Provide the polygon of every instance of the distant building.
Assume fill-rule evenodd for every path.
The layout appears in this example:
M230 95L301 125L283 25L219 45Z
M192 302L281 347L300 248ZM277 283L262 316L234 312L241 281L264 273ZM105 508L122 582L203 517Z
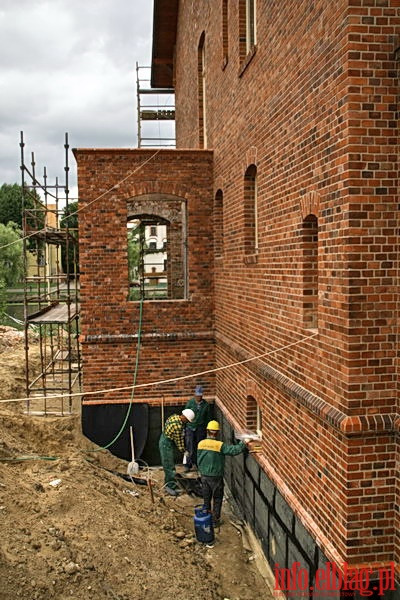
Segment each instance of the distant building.
M49 276L57 275L62 272L60 251L58 246L51 244L41 244L39 252L37 249L35 253L28 251L27 254L27 273L28 277L39 277L43 282L48 279ZM56 230L59 228L58 217L55 204L47 204L47 208L45 212L45 227L49 230Z
M166 274L167 264L167 252L166 225L153 225L146 227L146 233L145 237L146 241L146 252L144 258L144 275L147 285L166 285L167 281L165 274Z

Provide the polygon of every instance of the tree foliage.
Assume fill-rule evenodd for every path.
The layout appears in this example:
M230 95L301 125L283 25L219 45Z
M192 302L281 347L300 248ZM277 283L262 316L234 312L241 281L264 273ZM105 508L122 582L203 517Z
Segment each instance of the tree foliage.
M8 184L4 183L0 188L0 223L6 225L10 222L16 223L22 231L23 227L23 207L31 211L28 217L28 222L32 227L43 228L45 217L44 207L39 194L34 190L23 189L22 186L16 183L12 184Z
M140 233L141 225L137 225L136 227L127 230L128 255L128 259L129 281L132 282L139 279L139 271L140 249Z
M75 243L71 240L68 246L68 264L66 257L67 251L65 242L62 247L62 254L61 259L63 271L72 275L75 273L75 266L78 273L79 271L79 257L78 234L78 201L67 204L69 205L64 208L64 213L59 226L64 229L68 228L71 235L76 239ZM75 245L75 251L73 250Z
M70 229L78 229L78 201L69 203L65 208L64 207L63 216L61 220L61 227L66 229L67 225Z
M23 252L21 234L17 224L10 222L6 225L0 223L0 287L11 287L20 281L23 275Z

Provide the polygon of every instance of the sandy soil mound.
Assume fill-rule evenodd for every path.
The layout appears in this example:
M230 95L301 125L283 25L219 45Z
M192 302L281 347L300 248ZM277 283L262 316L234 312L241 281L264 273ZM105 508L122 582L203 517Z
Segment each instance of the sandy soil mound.
M250 553L243 548L238 530L227 521L217 536L217 545L212 549L207 549L196 541L193 534L193 507L200 499L185 495L175 499L164 496L161 489L162 473L158 469L141 471L141 476L152 480L153 500L148 485L135 485L114 473L126 473L126 464L105 451L93 452L94 446L80 433L80 418L78 414L65 417L34 417L24 414L24 403L0 403L0 600L68 599L161 600L259 600L270 597L265 582L255 567ZM0 344L0 377L2 398L24 397L25 389L23 340L16 341L9 343L4 339Z

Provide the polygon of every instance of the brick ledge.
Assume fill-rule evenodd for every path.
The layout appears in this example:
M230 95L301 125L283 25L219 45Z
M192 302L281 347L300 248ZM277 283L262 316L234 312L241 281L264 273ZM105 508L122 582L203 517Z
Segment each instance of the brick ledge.
M313 537L328 559L338 565L342 565L346 562L346 558L342 556L322 530L315 520L301 504L295 495L266 458L259 454L253 454L253 458L258 462L260 466L270 479L279 491L294 513L300 520ZM241 426L227 410L219 399L215 397L215 403L235 430L240 430ZM389 568L392 562L374 562L367 564L376 575L380 568ZM352 568L365 568L366 564L362 563L351 563ZM399 564L395 563L396 573L400 572Z
M349 416L326 401L307 390L282 373L271 366L264 363L260 360L255 360L247 365L257 374L273 382L273 384L290 397L294 399L324 421L342 433L347 436L364 434L372 432L400 432L400 415L394 414L379 414L371 415ZM250 354L235 343L222 334L216 333L216 341L224 346L240 360L245 360L251 358Z
M345 560L338 552L308 512L304 509L295 495L266 459L261 454L253 455L262 468L277 488L293 511L300 519L306 528L313 536L318 544L330 560L337 564L342 564ZM240 430L241 426L227 410L216 396L215 402L225 417L231 424L235 430Z
M141 339L148 340L155 340L168 341L198 339L210 339L214 340L214 333L211 329L204 331L195 331L173 332L160 332L146 333L142 334ZM91 334L80 336L80 342L89 344L94 343L130 343L136 341L138 338L138 333L133 334Z

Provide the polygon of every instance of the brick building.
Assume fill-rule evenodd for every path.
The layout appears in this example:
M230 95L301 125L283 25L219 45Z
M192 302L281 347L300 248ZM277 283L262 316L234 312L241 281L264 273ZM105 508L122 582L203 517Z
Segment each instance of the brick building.
M314 583L316 570L329 562L374 568L371 580L394 566L398 575L400 546L398 455L399 429L398 170L396 105L398 90L399 0L341 0L337 2L282 0L154 0L152 86L175 89L177 150L76 150L82 207L104 192L104 196L80 216L82 321L85 390L131 384L138 325L138 303L126 303L126 249L122 241L129 216L159 212L161 206L180 211L179 232L185 241L179 264L187 289L177 298L144 304L140 382L150 382L231 365L201 378L223 424L223 439L232 440L235 430L260 432L262 452L228 463L226 478L242 512L255 531L270 562L288 568L297 561ZM149 435L158 433L160 396L171 409L182 404L195 380L185 380L137 390L134 403L149 406ZM97 429L99 410L126 410L127 391L85 400L92 430ZM384 597L398 597L391 589Z

